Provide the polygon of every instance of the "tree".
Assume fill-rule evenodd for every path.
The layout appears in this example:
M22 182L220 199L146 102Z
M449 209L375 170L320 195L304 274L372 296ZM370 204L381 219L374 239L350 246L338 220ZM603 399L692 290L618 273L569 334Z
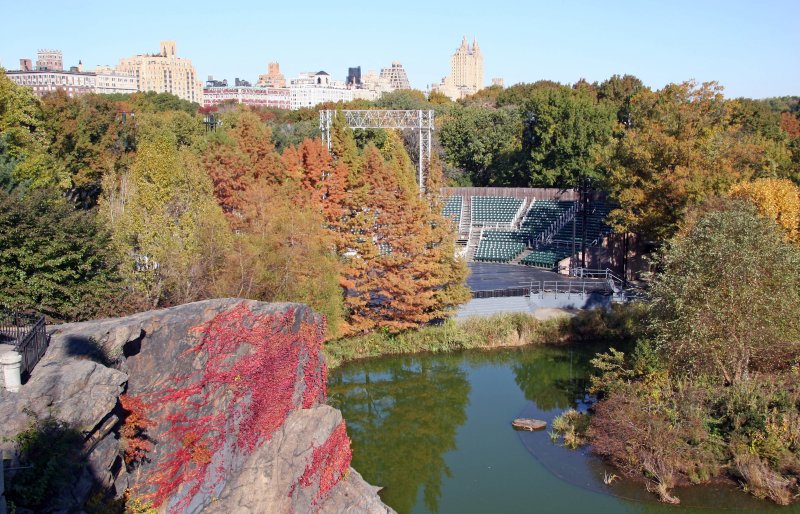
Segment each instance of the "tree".
M599 100L611 102L617 108L617 120L626 127L629 127L631 123L630 112L630 104L631 100L637 93L646 88L641 80L634 76L625 74L624 76L614 75L597 86L597 96Z
M753 207L744 202L728 200L719 204L708 206L669 244L663 258L663 272L657 275L651 289L653 316L652 324L658 349L675 374L705 375L714 380L730 384L745 381L753 370L774 371L787 367L800 356L800 257L800 247L787 242L777 224L758 215Z
M512 108L492 109L456 106L444 118L439 135L444 152L444 158L452 165L460 168L469 175L473 184L477 186L484 186L500 184L508 185L514 181L512 173L515 168L516 161L520 159L522 122L519 112Z
M17 191L9 193L0 190L0 288L3 292L3 302L15 308L36 310L58 320L80 320L90 318L98 312L116 291L118 279L116 270L117 260L111 246L110 235L92 212L78 211L55 190L42 188L23 192Z
M223 294L266 301L288 301L305 303L326 316L329 336L338 335L342 312L342 296L339 284L339 263L335 252L331 233L325 229L323 215L316 207L309 192L302 190L299 185L290 182L275 186L260 178L248 191L244 202L239 235L234 238L220 286Z
M392 134L385 151L387 160L375 146L365 148L362 168L357 175L367 186L350 198L349 223L344 225L344 237L347 249L342 284L345 289L345 306L348 314L347 333L360 333L383 327L395 332L418 326L445 315L456 305L464 301L463 282L466 275L464 265L454 262L452 240L454 236L448 223L426 198L420 196L413 167L398 135Z
M43 120L40 101L33 95L30 89L17 85L7 78L4 70L0 69L0 170L6 176L4 180L11 188L21 184L32 187L66 187L69 183L69 179L49 156L46 151L46 135L42 128Z
M800 188L789 180L785 179L760 179L753 182L744 182L736 185L731 191L731 197L745 199L753 203L761 215L777 223L785 232L787 239L800 245Z
M120 106L103 95L86 94L72 99L62 89L45 96L42 101L43 130L46 134L47 153L67 180L65 187L70 197L84 207L94 206L100 193L102 177L130 164L129 153L133 146L131 124L124 122L118 112Z
M698 85L692 82L672 84L657 92L642 89L631 101L632 125L617 142L612 154L608 184L611 198L620 206L611 212L610 219L619 232L636 232L649 239L663 241L672 235L689 208L712 196L726 194L733 184L763 174L770 177L773 173L773 164L763 138L748 132L732 119L730 105L725 102L720 87L714 83Z
M615 111L607 104L597 102L593 95L582 90L575 90L565 87L547 87L535 90L527 101L522 115L524 131L522 138L523 153L527 161L526 186L571 188L579 186L584 178L598 182L604 180L603 164L606 150L611 145Z
M213 289L229 245L230 233L220 208L214 200L212 185L196 155L159 115L154 115L155 120L143 115L140 121L140 139L135 160L130 170L108 189L101 205L113 231L115 245L126 265L123 269L128 283L142 294L151 307L183 303L207 297Z

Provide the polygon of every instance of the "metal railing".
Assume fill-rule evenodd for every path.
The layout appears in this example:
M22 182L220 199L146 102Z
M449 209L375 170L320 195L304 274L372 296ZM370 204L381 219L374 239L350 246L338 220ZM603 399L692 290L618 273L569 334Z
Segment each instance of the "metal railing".
M22 355L22 362L20 372L23 376L29 375L35 366L43 356L49 344L49 337L46 331L46 324L44 315L23 314L15 313L0 315L0 344L9 344L14 345L16 351Z
M607 281L615 293L621 292L625 287L625 281L620 277L614 274L609 268L603 269L592 269L577 267L572 270L571 275L579 278L590 279L602 279Z
M562 295L578 295L583 296L587 294L597 293L606 294L613 294L614 291L607 282L597 281L584 281L536 281L526 282L524 286L520 287L507 288L488 290L472 291L472 297L477 299L488 298L519 297L527 297L543 299L549 295L557 296Z
M578 205L574 203L557 219L553 221L550 226L541 233L537 239L537 244L549 244L554 236L567 224L574 219L578 211Z

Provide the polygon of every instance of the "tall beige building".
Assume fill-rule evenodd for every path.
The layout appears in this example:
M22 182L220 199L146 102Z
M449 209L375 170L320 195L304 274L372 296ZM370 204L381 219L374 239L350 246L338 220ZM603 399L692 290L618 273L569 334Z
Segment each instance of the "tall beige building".
M286 88L286 79L280 70L279 63L275 62L268 63L268 73L266 74L259 75L259 79L256 86L279 88Z
M441 83L433 86L431 90L440 92L455 100L475 93L484 87L483 57L476 40L474 38L472 46L468 45L465 35L462 43L451 58L450 75L444 78Z
M197 75L194 65L189 59L177 57L175 41L161 41L161 50L159 54L147 54L121 59L116 69L117 73L132 75L136 77L138 91L168 92L189 101L203 104L203 86Z

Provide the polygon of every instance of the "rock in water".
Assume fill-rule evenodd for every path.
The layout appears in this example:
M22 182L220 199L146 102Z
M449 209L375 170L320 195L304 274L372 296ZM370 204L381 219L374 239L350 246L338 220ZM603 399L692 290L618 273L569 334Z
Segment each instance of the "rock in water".
M544 429L548 425L545 421L527 418L517 418L512 423L512 427L518 430L523 430L532 431Z

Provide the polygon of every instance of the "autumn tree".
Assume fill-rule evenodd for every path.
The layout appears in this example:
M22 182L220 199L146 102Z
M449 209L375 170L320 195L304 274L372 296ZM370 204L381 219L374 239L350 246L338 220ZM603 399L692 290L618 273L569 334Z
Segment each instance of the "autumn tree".
M463 284L466 273L464 265L454 260L452 228L429 197L420 195L413 166L398 135L393 133L383 153L371 145L365 149L362 167L356 175L365 185L352 196L344 236L346 240L342 284L345 289L345 306L348 317L346 328L347 333L365 332L381 327L396 331L418 326L445 315L465 299Z
M183 303L207 297L213 288L226 254L230 236L220 208L214 200L211 183L195 153L183 138L170 128L176 120L167 119L173 114L143 116L139 123L141 136L135 160L129 172L109 187L101 204L104 213L113 231L115 245L126 265L122 268L129 285L141 293L150 307Z
M735 185L731 191L731 197L747 200L754 204L761 215L775 222L785 231L787 239L796 243L800 244L800 188L788 179L759 179L753 182L745 182Z
M611 212L610 218L617 230L636 232L648 238L663 241L672 235L690 206L697 205L710 196L726 194L734 183L749 179L760 174L770 174L771 164L762 138L746 131L731 119L731 106L724 101L721 88L715 83L698 84L688 82L681 84L672 84L659 91L641 90L631 101L632 126L617 143L611 161L608 188L619 208Z
M305 303L327 317L329 336L337 336L342 315L342 296L338 281L339 262L334 249L333 234L326 229L323 214L309 192L294 182L271 186L265 179L259 179L247 192L244 198L239 234L234 237L219 288L224 295L268 301L288 301Z

